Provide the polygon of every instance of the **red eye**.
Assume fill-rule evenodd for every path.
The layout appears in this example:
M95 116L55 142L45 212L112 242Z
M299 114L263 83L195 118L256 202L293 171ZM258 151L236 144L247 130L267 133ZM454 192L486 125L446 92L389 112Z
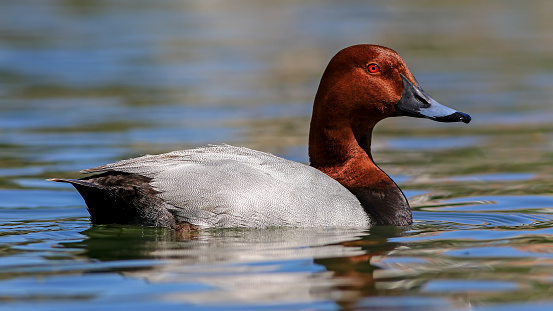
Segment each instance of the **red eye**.
M376 64L372 63L367 66L367 69L369 73L376 73L380 72L380 67Z

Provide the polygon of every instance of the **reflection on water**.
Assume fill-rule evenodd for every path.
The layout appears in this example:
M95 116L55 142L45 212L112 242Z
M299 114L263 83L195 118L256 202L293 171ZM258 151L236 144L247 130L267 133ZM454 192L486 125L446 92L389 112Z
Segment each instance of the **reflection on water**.
M175 237L171 230L119 227L96 227L81 232L85 236L53 247L47 243L34 243L18 250L39 252L46 258L42 261L10 262L10 273L3 273L8 278L0 284L0 291L20 301L28 301L21 306L32 307L45 300L50 307L70 309L82 301L96 301L100 306L129 302L127 297L132 295L134 303L180 304L192 307L200 305L218 307L253 305L297 309L316 307L321 309L354 308L370 304L376 311L387 306L408 307L415 302L420 310L457 310L471 306L525 301L537 296L549 297L551 249L547 247L553 235L550 224L527 226L523 229L513 226L463 230L461 239L459 229L420 224L408 231L393 227L374 228L369 230L341 229L206 230L186 237ZM65 237L42 236L45 241ZM19 286L25 286L25 292L16 290ZM38 274L43 275L38 279L32 278ZM508 292L517 293L511 297Z
M124 308L146 309L289 310L549 310L553 308L552 285L553 181L552 115L553 81L551 0L529 2L498 0L482 2L428 1L406 2L391 1L303 2L132 0L112 1L40 1L18 0L0 2L0 310L90 310ZM469 126L403 118L388 119L377 126L373 143L375 161L401 185L413 206L415 222L413 228L329 229L211 230L180 236L166 229L107 226L91 227L81 198L70 186L43 181L49 177L75 177L75 171L128 157L221 142L256 148L307 163L307 133L313 98L321 75L330 57L345 46L365 42L383 44L398 50L426 90L440 102L471 114L473 121Z
M154 284L182 282L203 285L203 291L198 291L164 294L163 300L173 300L191 303L220 304L230 301L237 303L256 303L260 304L273 303L276 296L281 303L307 303L326 299L336 286L346 286L350 282L346 279L339 280L316 259L328 260L337 257L349 260L367 260L366 252L356 242L367 233L357 229L270 229L268 230L223 230L199 232L186 241L169 240L165 242L156 241L150 244L151 249L142 248L143 256L163 260L163 264L149 268L123 272L124 276L145 279ZM106 261L106 247L96 245L97 256ZM85 244L88 256L93 256L94 244L88 240ZM393 247L387 243L378 247ZM380 237L381 243L386 240ZM89 235L94 236L94 230Z

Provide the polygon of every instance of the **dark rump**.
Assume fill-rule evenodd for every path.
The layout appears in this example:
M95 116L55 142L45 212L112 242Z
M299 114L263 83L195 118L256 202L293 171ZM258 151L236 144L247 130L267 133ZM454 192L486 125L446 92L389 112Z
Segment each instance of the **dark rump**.
M151 178L139 175L120 172L110 171L76 180L74 179L50 179L53 181L71 183L78 191L84 199L91 217L92 224L125 224L151 226L175 228L176 226L174 217L165 207L165 203L157 196L158 192L150 184Z

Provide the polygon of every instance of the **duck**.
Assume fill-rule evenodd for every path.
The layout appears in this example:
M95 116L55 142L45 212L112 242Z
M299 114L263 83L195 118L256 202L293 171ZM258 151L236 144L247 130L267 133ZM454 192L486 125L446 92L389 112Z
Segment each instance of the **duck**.
M113 224L164 227L180 231L211 228L329 227L368 227L377 225L408 226L413 222L410 206L402 190L373 160L371 149L372 132L376 124L385 118L404 116L429 119L440 122L471 122L469 115L440 104L424 91L397 52L384 46L368 44L359 44L342 49L331 59L322 76L314 101L308 141L309 165L285 159L265 152L222 144L154 155L145 155L80 171L92 175L78 179L53 178L48 180L72 184L83 198L87 206L92 224L97 225Z

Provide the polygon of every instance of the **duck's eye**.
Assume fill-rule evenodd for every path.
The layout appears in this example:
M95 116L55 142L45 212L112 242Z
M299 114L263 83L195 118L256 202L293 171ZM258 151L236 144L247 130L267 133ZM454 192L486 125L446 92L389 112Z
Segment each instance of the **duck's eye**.
M367 65L367 71L370 73L376 73L380 72L380 67L376 64L372 63Z

